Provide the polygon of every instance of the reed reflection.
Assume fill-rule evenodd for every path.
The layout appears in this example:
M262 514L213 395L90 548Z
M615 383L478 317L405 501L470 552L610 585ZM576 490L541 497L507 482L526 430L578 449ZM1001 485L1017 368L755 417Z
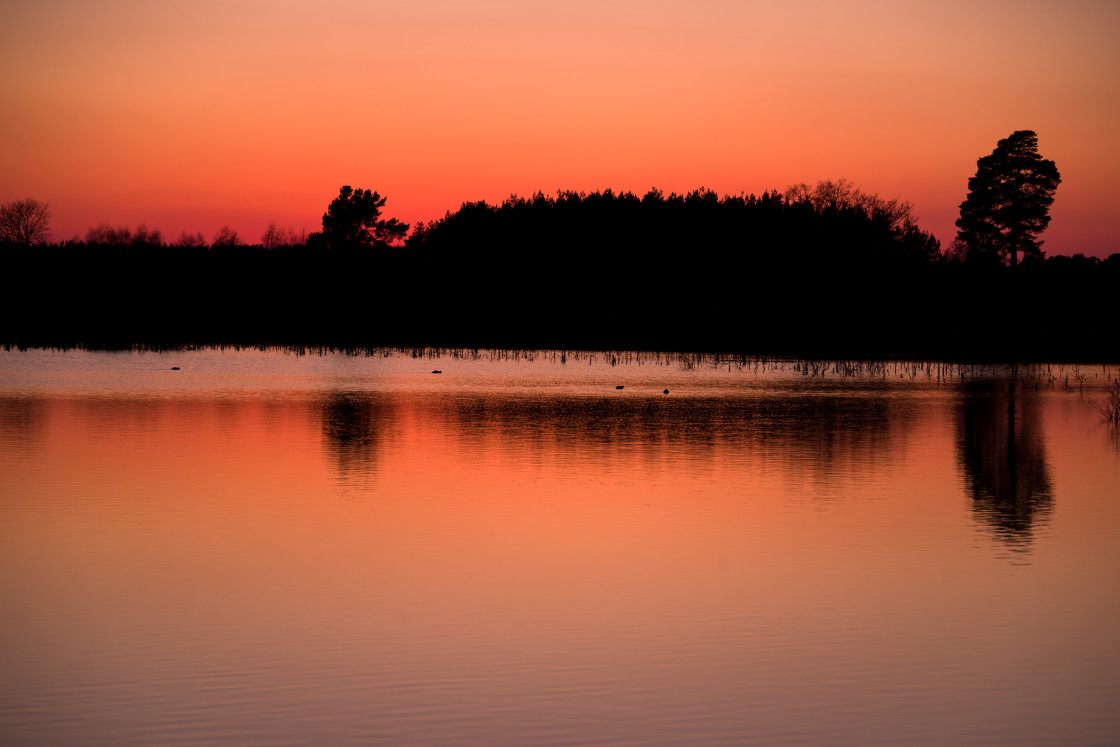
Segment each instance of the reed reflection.
M1035 530L1049 522L1053 501L1052 483L1046 458L1040 400L1022 393L1014 381L994 383L966 383L958 418L958 457L964 479L973 501L974 515L979 522L988 526L995 536L1015 550L1029 551Z
M325 448L333 463L341 480L362 486L372 485L383 435L392 419L391 406L377 394L365 392L332 392L319 406Z

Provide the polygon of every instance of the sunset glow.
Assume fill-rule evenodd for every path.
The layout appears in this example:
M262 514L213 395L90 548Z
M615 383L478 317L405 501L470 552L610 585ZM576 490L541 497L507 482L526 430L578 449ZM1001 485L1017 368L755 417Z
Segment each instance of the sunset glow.
M188 230L211 235L226 223L254 243L269 223L316 231L326 205L343 183L372 188L389 197L385 213L408 222L437 218L467 201L564 190L684 191L703 186L724 193L754 192L843 176L869 192L912 201L922 226L947 244L977 159L1016 129L1034 129L1042 156L1054 160L1063 175L1043 247L1049 253L1107 255L1120 250L1114 170L1120 165L1120 46L1120 6L1112 2L759 3L704 0L688 4L576 0L565 3L328 0L324 2L241 0L176 2L41 0L6 4L0 15L3 116L0 120L0 202L31 197L51 203L56 241L79 236L98 222L160 229L167 241Z

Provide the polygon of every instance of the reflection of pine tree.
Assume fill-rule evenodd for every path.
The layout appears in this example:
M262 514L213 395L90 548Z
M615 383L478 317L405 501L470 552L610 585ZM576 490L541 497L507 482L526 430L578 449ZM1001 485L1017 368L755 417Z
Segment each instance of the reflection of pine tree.
M974 502L974 511L1002 540L1019 545L1028 543L1035 526L1049 515L1052 505L1052 486L1046 461L1037 399L1019 396L1012 383L1009 391L970 392L966 395L959 421L959 456L965 480Z
M340 476L349 479L358 478L358 482L363 482L371 478L376 462L380 435L385 426L387 416L380 403L367 395L351 393L334 393L322 404L321 413L325 448L333 458Z

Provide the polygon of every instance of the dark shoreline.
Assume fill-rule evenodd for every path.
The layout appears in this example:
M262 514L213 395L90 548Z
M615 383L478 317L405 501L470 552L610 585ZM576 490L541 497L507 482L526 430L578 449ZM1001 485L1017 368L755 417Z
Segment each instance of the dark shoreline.
M74 242L30 247L0 246L0 344L8 347L165 348L230 345L345 350L412 348L710 351L735 355L830 359L913 359L952 361L1120 361L1118 292L1120 288L1120 253L1102 261L1078 255L1030 259L1015 266L953 259L903 215L878 208L793 202L774 196L718 199L708 192L669 201L597 195L510 202L498 207L472 203L434 224L417 228L403 247L322 243L279 246L171 246L155 243L105 244Z

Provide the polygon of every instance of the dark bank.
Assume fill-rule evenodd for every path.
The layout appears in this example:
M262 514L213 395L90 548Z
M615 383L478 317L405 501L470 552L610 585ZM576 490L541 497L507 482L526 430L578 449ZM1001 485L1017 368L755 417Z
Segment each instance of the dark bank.
M344 186L324 217L323 230L298 243L239 244L233 241L162 243L158 234L92 231L85 241L29 246L7 243L0 260L6 288L1 302L0 343L10 346L163 347L229 344L342 347L409 346L726 351L749 354L854 357L920 356L952 360L1115 360L1115 289L1120 286L1120 253L1103 260L1022 251L1022 258L942 246L917 225L908 203L865 194L844 181L753 195L719 195L703 188L686 194L593 192L511 197L499 205L467 203L438 221L413 227L380 217L384 197Z

